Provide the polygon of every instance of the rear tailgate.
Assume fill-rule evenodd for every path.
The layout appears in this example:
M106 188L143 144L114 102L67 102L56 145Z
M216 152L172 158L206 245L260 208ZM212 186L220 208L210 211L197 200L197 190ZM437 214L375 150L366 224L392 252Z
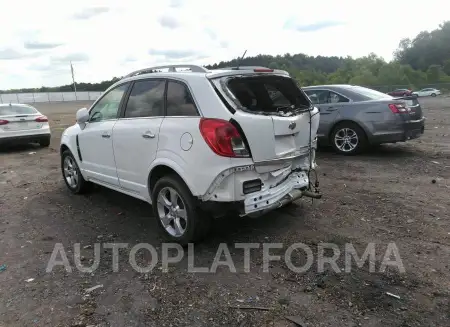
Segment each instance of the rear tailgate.
M411 110L409 117L413 120L418 120L423 118L423 114L422 109L417 97L415 96L404 96L402 97L395 97L395 100L400 100L404 102L405 102L406 106L410 108Z
M308 153L310 138L310 112L305 112L291 117L269 116L256 115L245 112L236 111L234 119L239 123L243 130L247 139L254 162L256 163L281 159L285 159ZM311 132L311 140L315 139L319 121L319 115L317 114L312 117Z
M243 130L251 151L252 157L255 163L273 162L278 160L287 161L299 156L309 154L310 142L315 139L319 121L318 109L312 107L308 98L288 75L264 74L238 74L213 80L214 85L231 101L236 109L233 119L238 122Z

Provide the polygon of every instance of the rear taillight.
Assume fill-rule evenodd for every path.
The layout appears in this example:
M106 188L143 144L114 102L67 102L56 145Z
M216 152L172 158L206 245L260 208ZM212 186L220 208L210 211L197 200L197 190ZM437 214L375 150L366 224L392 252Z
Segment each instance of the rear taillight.
M388 105L391 111L396 114L407 113L411 110L403 104L390 104Z
M48 122L48 118L45 116L40 116L36 118L35 121L38 122Z
M8 120L0 119L0 125L5 125L9 123L9 121Z
M248 157L249 153L241 136L235 126L228 121L217 119L211 119L201 118L199 127L201 134L211 149L218 155L226 157Z

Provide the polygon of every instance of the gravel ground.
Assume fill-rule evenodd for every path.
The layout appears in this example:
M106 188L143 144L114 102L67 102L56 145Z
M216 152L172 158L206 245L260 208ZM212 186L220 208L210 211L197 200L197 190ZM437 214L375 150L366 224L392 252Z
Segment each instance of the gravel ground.
M317 154L320 184L324 197L318 201L302 200L258 219L230 217L215 222L211 235L202 243L195 246L194 262L197 267L210 267L220 243L228 244L237 273L233 273L225 266L219 267L215 273L189 273L187 256L164 272L159 262L150 273L135 272L126 259L133 245L149 242L160 254L162 241L158 235L150 206L140 201L100 187L85 196L75 196L69 193L61 179L58 146L63 129L74 122L76 108L85 105L80 103L40 104L39 109L49 117L53 132L52 143L48 150L31 145L0 150L0 271L0 307L0 326L284 326L294 326L285 316L296 316L309 326L450 326L450 318L448 265L450 257L450 182L450 98L420 99L427 119L425 134L420 139L401 144L381 146L366 154L354 157L337 156L325 148ZM324 242L336 244L341 252L337 262L343 269L345 244L351 243L361 256L368 243L376 243L376 272L370 273L368 263L361 267L352 264L350 273L333 271L328 264L324 272L317 272L318 246ZM302 273L295 273L288 268L284 260L271 262L269 272L263 272L262 243L283 243L283 249L273 249L270 253L282 255L291 244L301 242L311 247L314 260L312 268ZM92 273L81 273L74 266L74 243L81 243L81 264L89 266L94 257L93 243L128 243L129 247L120 251L119 272L113 271L112 250L101 247L99 267ZM390 242L395 242L405 269L404 274L393 266L380 273L381 261ZM68 273L59 265L47 274L46 268L56 243L62 243L73 271ZM250 271L245 273L243 250L235 248L234 243L257 242L261 247L252 250ZM143 250L136 255L138 264L147 265L152 257ZM297 266L306 262L306 254L301 251L292 256ZM236 306L255 306L259 309L237 309ZM90 292L85 290L96 285L104 285ZM400 297L388 296L386 291Z

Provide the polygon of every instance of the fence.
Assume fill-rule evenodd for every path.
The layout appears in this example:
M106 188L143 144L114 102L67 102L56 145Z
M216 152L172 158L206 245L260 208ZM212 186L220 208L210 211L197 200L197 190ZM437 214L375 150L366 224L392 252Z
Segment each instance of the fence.
M372 85L370 86L366 86L366 87L377 90L381 92L385 93L398 89L410 89L412 85ZM413 88L413 91L417 91L421 89L428 88L435 88L439 90L443 93L449 93L450 89L450 83L438 83L436 84L425 84L418 86L415 88Z
M75 92L48 92L40 93L10 93L0 94L0 103L34 103L57 102L82 101L95 101L103 92L77 92L75 96Z
M97 100L103 92L93 91L83 91L75 93L76 92L51 92L29 93L10 93L0 94L0 103L34 103L57 102L86 101L93 101ZM397 89L408 88L411 86L405 85L379 85L377 86L373 85L371 86L365 86L385 93ZM420 89L425 88L437 88L443 93L448 93L450 90L450 83L442 83L438 84L423 85Z

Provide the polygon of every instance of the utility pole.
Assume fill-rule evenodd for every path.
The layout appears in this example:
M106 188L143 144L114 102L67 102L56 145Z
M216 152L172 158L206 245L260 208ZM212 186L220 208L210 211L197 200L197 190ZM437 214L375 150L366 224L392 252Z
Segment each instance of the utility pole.
M74 76L74 72L72 63L70 60L70 65L72 77L74 89L75 95L76 101L77 99L77 93L75 80Z

